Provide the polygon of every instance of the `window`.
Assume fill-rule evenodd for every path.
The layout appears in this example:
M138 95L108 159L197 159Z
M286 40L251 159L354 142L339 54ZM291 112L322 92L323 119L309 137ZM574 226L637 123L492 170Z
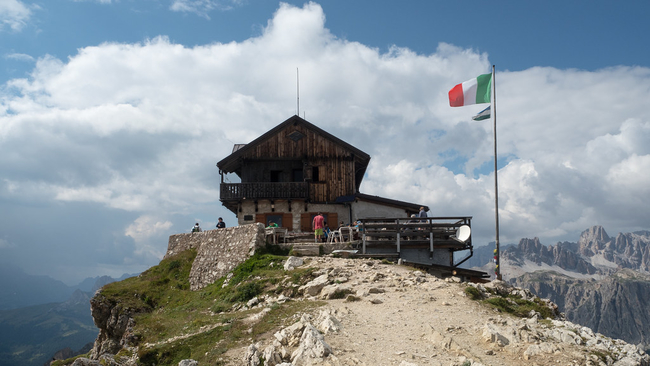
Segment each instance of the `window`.
M281 175L282 171L276 170L272 170L270 173L270 182L281 182Z
M319 168L318 166L314 166L313 168L312 166L312 181L314 182L318 182L320 181Z
M293 182L303 182L303 170L301 169L294 169L293 172Z
M269 226L271 222L275 223L276 224L280 227L284 227L283 226L282 220L283 216L282 214L277 214L279 215L266 215L265 221L265 226Z

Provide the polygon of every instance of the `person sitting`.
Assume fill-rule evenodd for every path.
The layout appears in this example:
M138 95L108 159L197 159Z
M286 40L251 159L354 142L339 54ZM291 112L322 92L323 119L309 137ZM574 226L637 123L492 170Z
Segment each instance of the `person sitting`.
M360 239L360 235L363 230L362 224L361 220L357 220L355 223L354 228L355 229L354 234L354 238L355 240L359 240Z
M216 228L220 229L222 228L226 228L226 224L225 223L221 217L218 218L218 224L217 222Z
M199 223L195 223L194 227L192 229L192 233L198 232L202 232L201 227L200 229Z
M325 226L323 230L324 236L324 242L327 242L328 240L328 238L331 233L331 231L326 221L324 224Z
M278 226L275 222L271 221L267 227L268 228L277 228Z

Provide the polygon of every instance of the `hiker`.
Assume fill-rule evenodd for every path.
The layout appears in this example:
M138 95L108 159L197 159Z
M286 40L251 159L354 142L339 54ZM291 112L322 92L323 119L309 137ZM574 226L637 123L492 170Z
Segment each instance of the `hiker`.
M226 228L226 224L225 223L221 217L218 218L218 224L217 222L216 228L220 229L222 228Z
M200 229L199 223L195 223L194 227L193 227L191 232L193 233L198 232L202 232L201 227Z
M312 228L314 229L315 241L315 242L319 242L323 235L324 222L325 222L324 218L320 212L318 212L318 213L314 218L312 224Z

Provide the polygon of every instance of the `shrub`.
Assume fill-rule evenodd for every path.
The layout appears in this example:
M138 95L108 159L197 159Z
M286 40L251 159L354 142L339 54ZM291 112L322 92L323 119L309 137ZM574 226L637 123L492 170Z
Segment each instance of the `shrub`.
M346 297L348 295L352 293L353 292L349 289L339 289L333 292L330 298L333 299L342 299Z
M467 286L464 291L468 296L470 299L474 300L478 300L482 298L482 294L481 293L477 288L471 286Z

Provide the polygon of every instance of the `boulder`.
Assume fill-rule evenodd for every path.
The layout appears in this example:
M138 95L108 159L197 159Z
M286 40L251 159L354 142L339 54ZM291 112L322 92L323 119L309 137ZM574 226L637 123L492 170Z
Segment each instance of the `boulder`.
M287 270L292 270L304 264L304 259L300 257L290 256L286 261L284 264L284 269Z

